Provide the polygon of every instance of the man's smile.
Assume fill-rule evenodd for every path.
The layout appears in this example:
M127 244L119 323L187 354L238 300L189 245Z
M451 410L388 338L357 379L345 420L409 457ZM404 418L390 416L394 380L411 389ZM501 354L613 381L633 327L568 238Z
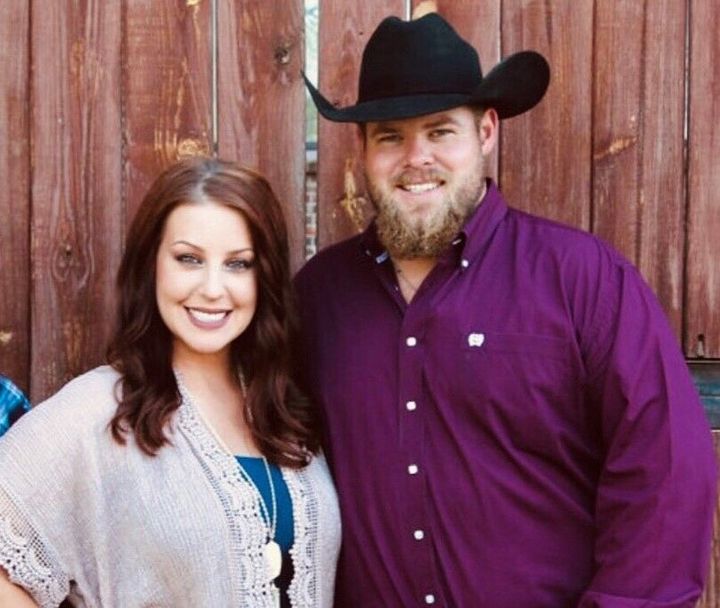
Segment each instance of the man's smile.
M445 184L443 181L433 181L431 182L415 183L411 183L399 184L398 187L403 190L410 193L414 194L418 194L430 191L438 188Z

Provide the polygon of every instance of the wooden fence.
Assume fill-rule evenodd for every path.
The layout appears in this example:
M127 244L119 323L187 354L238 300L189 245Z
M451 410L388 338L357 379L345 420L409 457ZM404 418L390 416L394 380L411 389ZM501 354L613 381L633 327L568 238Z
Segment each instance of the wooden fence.
M180 155L214 153L258 167L267 174L285 204L291 227L294 267L301 265L304 250L305 94L300 76L304 54L304 4L299 0L5 0L0 3L0 174L4 186L0 192L0 370L17 381L37 403L71 377L101 362L114 305L113 277L122 252L124 231L145 189L157 173ZM504 122L492 172L509 200L516 206L596 232L613 243L639 267L659 297L689 357L720 358L720 169L720 3L714 0L438 0L439 9L478 49L486 71L503 56L526 47L538 50L547 56L554 72L546 99L532 113ZM360 51L382 16L407 15L413 3L405 0L319 1L320 90L342 106L355 101ZM356 231L356 224L340 203L348 173L356 180L361 224L371 212L364 201L358 142L353 126L320 122L318 138L318 239L320 248ZM720 606L720 594L714 577L705 606Z

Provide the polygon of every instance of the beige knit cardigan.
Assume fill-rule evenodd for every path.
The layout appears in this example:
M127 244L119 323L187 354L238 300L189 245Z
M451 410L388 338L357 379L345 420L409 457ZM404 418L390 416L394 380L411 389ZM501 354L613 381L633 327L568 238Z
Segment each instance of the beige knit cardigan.
M118 374L107 366L83 374L20 420L0 441L0 562L15 583L25 588L42 608L56 606L68 595L75 606L96 608L173 607L272 607L273 603L262 552L265 536L256 493L240 476L236 460L217 443L188 398L184 398L170 428L171 445L160 450L155 458L144 455L130 439L125 447L114 443L106 427L116 408L114 392ZM294 608L328 608L332 606L335 566L340 540L340 522L336 495L322 456L300 471L282 470L293 504L295 542L291 551L295 575L288 592Z

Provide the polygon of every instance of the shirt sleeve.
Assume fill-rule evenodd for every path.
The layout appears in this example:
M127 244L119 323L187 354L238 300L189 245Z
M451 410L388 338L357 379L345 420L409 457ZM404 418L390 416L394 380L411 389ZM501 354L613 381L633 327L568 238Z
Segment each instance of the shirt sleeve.
M30 409L30 404L28 400L19 388L10 380L0 374L0 437L4 434L14 422Z
M58 606L69 593L70 581L52 544L44 533L41 512L54 508L59 512L64 508L59 485L54 477L53 461L62 461L63 455L49 448L53 445L46 435L52 430L44 425L42 413L32 412L23 418L0 442L0 559L0 564L7 572L10 580L30 593L41 608Z
M635 269L627 263L614 264L613 276L599 282L603 314L596 315L596 327L588 338L593 344L585 346L589 375L588 388L590 403L598 409L606 458L599 479L595 509L597 535L595 547L595 573L591 583L579 602L579 608L674 608L694 606L702 591L708 567L716 493L716 466L710 430L698 396L678 344L658 302Z

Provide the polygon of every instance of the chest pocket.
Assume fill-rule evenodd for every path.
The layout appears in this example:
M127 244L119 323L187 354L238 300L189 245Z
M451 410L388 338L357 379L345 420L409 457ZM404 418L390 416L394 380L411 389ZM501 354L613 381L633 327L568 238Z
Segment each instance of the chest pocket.
M526 407L534 403L538 405L548 402L562 408L566 401L576 395L579 382L579 369L576 363L574 345L564 338L532 334L470 331L464 331L460 337L459 365L462 369L462 376L468 392L476 398L505 403L509 407Z
M549 454L557 449L556 439L563 428L587 425L584 403L581 369L574 344L569 340L559 337L531 334L484 331L474 328L458 329L445 336L445 361L439 351L432 355L428 370L434 369L444 377L434 386L447 396L440 401L453 410L452 416L463 423L469 432L489 433L492 437L504 437L515 446L529 451Z

